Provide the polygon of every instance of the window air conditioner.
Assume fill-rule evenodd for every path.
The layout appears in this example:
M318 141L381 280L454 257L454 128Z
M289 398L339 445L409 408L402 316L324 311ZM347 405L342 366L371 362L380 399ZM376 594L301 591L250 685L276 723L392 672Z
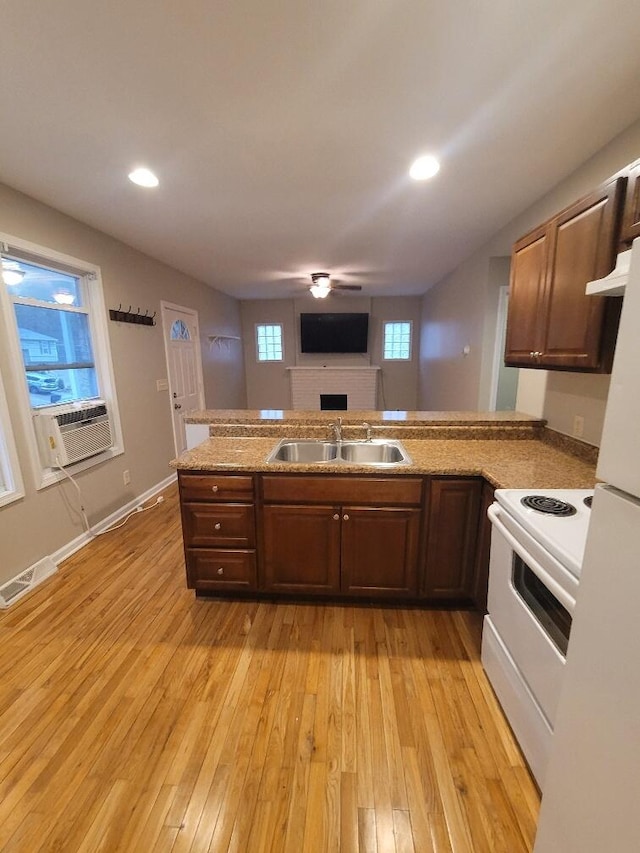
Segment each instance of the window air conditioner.
M56 408L55 413L38 413L34 415L34 421L38 443L43 463L51 467L70 465L108 449L113 445L113 441L108 411L105 402L100 399Z

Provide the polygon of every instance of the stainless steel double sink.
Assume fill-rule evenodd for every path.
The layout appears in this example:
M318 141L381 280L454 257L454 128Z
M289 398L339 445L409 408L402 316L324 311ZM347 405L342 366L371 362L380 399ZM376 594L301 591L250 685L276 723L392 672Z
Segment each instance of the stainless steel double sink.
M383 439L330 441L309 439L285 439L278 443L267 459L267 463L334 464L366 465L378 467L394 467L411 464L411 459L400 441Z

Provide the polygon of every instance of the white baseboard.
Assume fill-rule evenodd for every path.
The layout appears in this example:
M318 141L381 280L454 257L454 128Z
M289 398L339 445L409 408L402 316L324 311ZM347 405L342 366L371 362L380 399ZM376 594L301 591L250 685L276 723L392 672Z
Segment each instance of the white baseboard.
M11 580L6 582L0 589L0 610L9 607L33 589L40 583L57 571L58 564L64 561L93 540L93 536L86 531L58 549L52 555L47 555ZM96 535L110 527L173 483L178 478L175 472L91 527ZM6 602L1 591L8 588L12 595ZM13 584L25 587L16 593Z

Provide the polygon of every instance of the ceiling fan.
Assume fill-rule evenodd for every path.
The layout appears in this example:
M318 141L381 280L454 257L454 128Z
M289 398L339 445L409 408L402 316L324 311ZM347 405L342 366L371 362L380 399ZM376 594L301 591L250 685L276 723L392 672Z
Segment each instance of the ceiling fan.
M311 274L312 283L309 289L312 295L316 298L326 298L332 291L362 291L361 285L349 284L343 284L331 281L329 273L323 272L317 272Z

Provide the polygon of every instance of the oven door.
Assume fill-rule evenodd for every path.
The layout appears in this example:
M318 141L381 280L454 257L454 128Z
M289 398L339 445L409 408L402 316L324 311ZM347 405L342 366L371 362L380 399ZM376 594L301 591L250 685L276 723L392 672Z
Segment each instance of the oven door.
M493 626L552 729L563 678L566 652L575 600L557 580L570 574L548 554L545 566L529 552L536 551L535 547L528 548L530 537L524 530L519 531L517 538L502 522L503 509L494 504L488 512L493 525L489 578L488 611ZM553 561L553 565L549 566L547 559Z

